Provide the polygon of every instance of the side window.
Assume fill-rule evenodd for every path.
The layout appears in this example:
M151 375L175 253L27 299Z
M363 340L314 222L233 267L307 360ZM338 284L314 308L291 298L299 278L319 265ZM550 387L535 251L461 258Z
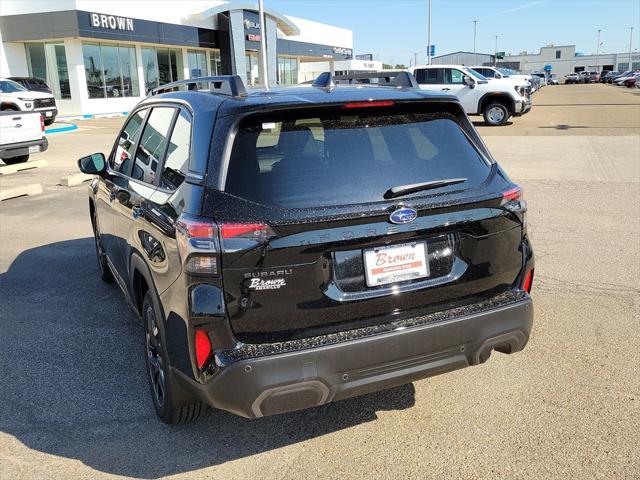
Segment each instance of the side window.
M167 143L167 137L176 109L171 107L156 107L152 109L147 122L143 130L136 154L131 177L138 180L151 184L155 183L156 175L159 165L162 161Z
M434 68L430 68L428 69L419 69L415 70L416 81L420 84L438 84L438 70L440 69Z
M131 159L133 155L133 150L141 129L143 122L148 110L144 109L135 113L128 121L125 127L122 131L116 145L115 150L110 160L110 166L112 170L128 175L131 169Z
M190 114L181 109L177 119L169 140L166 157L160 177L160 187L169 190L174 190L179 187L185 178L189 160L191 133L191 118Z
M487 78L495 78L496 74L495 73L492 69L483 69L481 70L483 71L479 72Z
M463 80L464 74L462 71L455 69L448 68L444 70L444 84L463 84Z

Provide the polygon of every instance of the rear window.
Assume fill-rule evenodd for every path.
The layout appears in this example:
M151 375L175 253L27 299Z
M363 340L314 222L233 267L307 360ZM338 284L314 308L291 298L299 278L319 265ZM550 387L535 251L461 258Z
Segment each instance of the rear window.
M313 117L263 117L244 120L235 138L229 163L225 191L254 202L291 208L331 206L384 201L383 194L391 187L443 179L468 178L465 183L407 195L400 198L445 192L478 185L486 179L491 167L469 141L453 115L444 112L430 113L403 113L393 109L370 108L353 110L330 110Z

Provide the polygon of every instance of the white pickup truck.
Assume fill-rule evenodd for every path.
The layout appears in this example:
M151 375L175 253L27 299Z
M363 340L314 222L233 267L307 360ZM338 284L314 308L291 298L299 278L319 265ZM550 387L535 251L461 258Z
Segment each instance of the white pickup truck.
M486 124L492 126L505 125L510 117L523 115L531 109L531 98L524 85L517 85L510 81L496 80L491 82L476 71L461 65L426 65L413 67L409 70L415 77L421 89L455 95L460 101L467 115L482 115Z
M0 114L0 159L7 165L25 162L29 159L30 154L44 152L48 147L48 142L45 136L44 129L44 120L41 113L36 112L2 111Z
M0 111L33 111L42 113L46 127L53 124L58 113L57 107L54 96L49 93L29 90L20 84L9 79L0 78Z

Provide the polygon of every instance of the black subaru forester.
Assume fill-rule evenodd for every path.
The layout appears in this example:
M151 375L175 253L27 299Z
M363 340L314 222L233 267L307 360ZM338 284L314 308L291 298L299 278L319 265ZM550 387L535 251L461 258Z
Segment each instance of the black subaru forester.
M102 280L116 281L144 327L146 364L155 408L162 421L173 423L196 419L208 405L252 418L306 408L410 382L486 361L493 350L509 354L523 349L531 333L533 313L530 291L535 268L521 192L494 160L454 96L429 94L399 80L389 86L336 86L326 73L314 85L247 92L238 76L207 77L165 85L134 107L107 158L99 153L79 159L80 170L97 175L89 187L89 208Z

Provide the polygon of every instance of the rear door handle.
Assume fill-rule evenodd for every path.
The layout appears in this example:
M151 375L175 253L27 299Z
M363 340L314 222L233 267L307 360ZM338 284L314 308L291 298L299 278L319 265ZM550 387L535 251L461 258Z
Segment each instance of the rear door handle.
M142 207L136 206L132 208L132 215L134 219L136 219L142 216L144 212L144 210Z
M448 91L451 89L449 88L445 88L447 87L440 89L444 91Z

